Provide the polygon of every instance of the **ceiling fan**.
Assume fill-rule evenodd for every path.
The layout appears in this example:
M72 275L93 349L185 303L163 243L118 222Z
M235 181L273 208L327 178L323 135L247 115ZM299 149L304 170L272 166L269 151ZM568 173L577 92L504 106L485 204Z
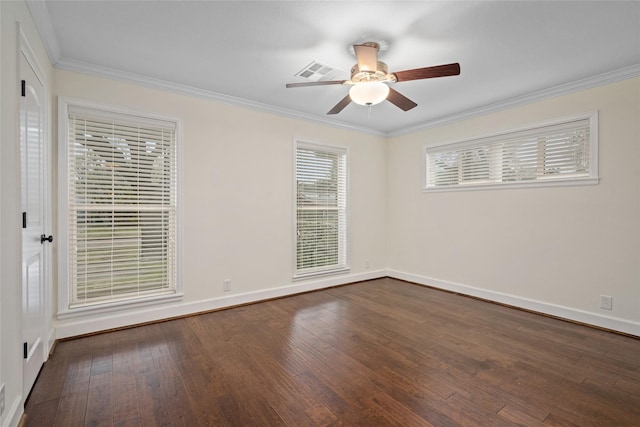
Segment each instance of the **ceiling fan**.
M351 70L351 78L347 80L338 80L295 83L290 83L285 86L288 88L342 84L340 85L351 86L349 93L326 114L330 115L339 113L352 101L360 105L371 106L387 100L406 112L418 105L386 84L414 80L460 75L460 64L456 63L427 67L389 73L387 66L384 62L378 61L379 44L375 42L368 42L353 46L357 61Z

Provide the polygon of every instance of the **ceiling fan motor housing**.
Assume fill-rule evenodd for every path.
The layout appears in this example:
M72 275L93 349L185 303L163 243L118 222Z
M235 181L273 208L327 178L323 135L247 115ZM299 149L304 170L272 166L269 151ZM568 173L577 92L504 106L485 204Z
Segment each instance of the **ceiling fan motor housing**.
M388 67L384 62L378 61L377 64L376 71L361 70L359 64L354 65L351 70L351 82L356 83L368 81L384 81L388 80Z
M352 102L362 105L371 106L387 100L405 112L417 106L417 104L400 93L389 87L388 83L460 75L460 67L458 63L447 64L401 71L389 74L387 66L384 62L378 61L379 44L375 42L368 42L353 45L353 52L357 59L357 63L351 68L351 80L333 80L299 83L288 83L286 87L297 87L341 84L339 85L350 86L349 93L332 108L327 114L337 114Z

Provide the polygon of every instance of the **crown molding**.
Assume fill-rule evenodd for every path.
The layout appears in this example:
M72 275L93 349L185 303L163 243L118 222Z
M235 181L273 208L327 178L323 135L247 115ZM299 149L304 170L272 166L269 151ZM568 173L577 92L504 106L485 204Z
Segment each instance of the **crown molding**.
M392 137L404 135L427 129L492 113L572 93L640 76L640 63L627 67L561 85L500 101L438 118L418 125L395 130L387 133L387 137Z
M373 129L315 115L296 111L222 94L215 92L128 72L70 59L63 57L50 17L45 0L26 0L27 4L43 43L51 64L55 68L128 83L133 83L150 88L163 90L185 95L242 107L257 111L269 113L290 118L318 123L329 126L373 135L386 137L387 133Z
M55 64L56 68L124 82L137 84L142 86L242 107L257 111L318 123L330 126L378 136L391 137L405 135L423 130L521 106L540 101L640 76L640 63L620 69L550 88L507 99L490 104L448 115L413 126L386 132L338 121L311 114L296 111L248 100L198 88L87 63L64 58L60 58Z
M41 38L50 61L51 65L55 66L61 57L61 52L57 37L54 30L46 4L44 0L26 0L26 2Z
M26 0L28 6L44 45L52 65L56 68L139 85L237 106L290 118L308 121L330 126L378 136L391 137L404 135L439 126L528 104L623 80L640 76L640 63L623 68L550 88L526 94L429 120L418 125L400 128L386 132L344 122L316 115L283 108L176 83L66 58L62 54L48 11L45 0Z
M132 83L149 88L162 90L189 96L242 107L253 110L273 114L290 118L314 122L334 127L380 136L387 136L386 132L334 120L314 115L265 104L241 98L218 93L211 91L132 73L75 60L68 59L63 57L55 64L55 68L128 83Z

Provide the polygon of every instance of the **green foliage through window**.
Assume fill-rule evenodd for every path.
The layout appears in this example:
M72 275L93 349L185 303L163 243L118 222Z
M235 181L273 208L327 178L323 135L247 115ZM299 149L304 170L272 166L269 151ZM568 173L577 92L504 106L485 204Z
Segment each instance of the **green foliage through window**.
M298 143L296 157L296 273L303 274L346 267L346 154L344 150Z
M176 147L175 123L132 123L131 118L111 113L73 111L68 116L69 134L67 144L68 184L70 288L69 303L72 307L176 292Z

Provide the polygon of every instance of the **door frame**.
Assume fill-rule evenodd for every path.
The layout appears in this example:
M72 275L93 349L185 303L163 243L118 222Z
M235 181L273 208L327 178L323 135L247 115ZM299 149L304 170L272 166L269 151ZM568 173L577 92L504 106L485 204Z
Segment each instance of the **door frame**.
M42 84L44 100L43 105L43 119L42 184L43 197L42 201L44 233L56 235L53 231L52 191L51 146L51 100L49 82L30 42L18 21L17 23L17 74L20 79L20 68L21 56L23 56ZM43 248L42 272L43 276L43 298L44 310L42 330L44 342L42 348L44 352L43 360L46 361L55 341L55 331L52 324L52 291L53 279L52 244L45 244ZM24 404L30 390L23 390L22 397L22 404ZM18 177L22 177L21 162L18 162ZM16 344L22 349L23 336L22 325L21 326L21 342ZM19 137L16 144L20 144ZM17 111L21 108L16 105ZM19 128L17 134L21 134Z

